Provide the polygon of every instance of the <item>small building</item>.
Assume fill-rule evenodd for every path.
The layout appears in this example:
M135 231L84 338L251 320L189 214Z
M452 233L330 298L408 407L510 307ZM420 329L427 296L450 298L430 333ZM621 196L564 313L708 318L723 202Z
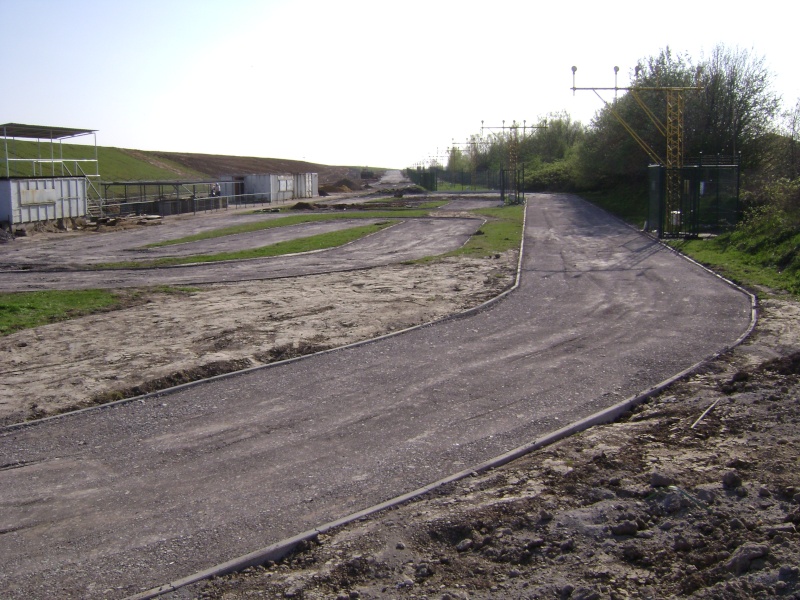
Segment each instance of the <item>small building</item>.
M64 157L62 140L95 134L95 130L8 123L0 126L2 137L0 164L0 227L12 229L18 226L32 223L85 217L89 211L89 189L92 185L89 177L98 177L96 141L93 146L85 145L85 156Z
M151 181L101 181L98 167L96 137L94 145L68 144L66 157L63 140L96 134L95 130L8 123L0 126L0 170L0 227L12 229L32 223L73 219L82 217L150 213L165 215L220 209L251 202L273 203L318 196L318 173L230 175L211 180Z
M51 178L40 178L0 179L0 227L10 230L18 226L32 223L84 217L88 214L86 177L53 177Z
M318 196L319 178L317 173L298 173L294 175L295 180L294 184L295 192L295 198L310 198Z
M253 174L244 176L244 193L269 202L277 202L301 198L310 198L318 195L318 173L298 173L293 175L281 174Z

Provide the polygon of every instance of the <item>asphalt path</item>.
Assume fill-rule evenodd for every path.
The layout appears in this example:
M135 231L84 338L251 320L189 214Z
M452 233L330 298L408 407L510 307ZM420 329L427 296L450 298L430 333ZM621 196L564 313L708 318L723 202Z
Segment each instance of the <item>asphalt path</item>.
M146 226L120 230L110 226L104 231L73 231L45 237L36 235L18 239L3 245L0 257L0 268L7 269L23 266L40 265L88 264L105 260L105 256L122 256L139 251L147 245L204 233L218 229L284 218L286 213L255 213L250 209L202 213L198 215L185 214L165 217Z
M149 285L183 285L281 278L380 266L442 254L461 247L484 221L478 218L443 217L435 218L407 219L378 232L342 246L318 252L239 261L210 263L151 269L55 270L26 270L0 271L0 291L36 291L48 289L92 289L134 287ZM331 223L326 224L311 223L244 235L231 236L186 245L188 249L165 250L161 252L184 252L186 256L205 252L201 249L213 246L219 251L237 246L241 249L274 243L280 239L293 239L331 230L343 224ZM371 221L349 221L349 227L364 225ZM94 252L103 252L102 248L94 248ZM107 255L113 255L113 250L109 249Z
M341 219L311 222L290 226L283 226L199 240L152 247L147 247L152 244L177 238L145 235L156 229L151 227L125 234L106 233L99 236L75 237L64 240L49 240L43 244L22 249L16 253L4 256L4 269L33 267L57 270L67 267L85 268L96 264L128 261L137 262L151 261L159 258L184 257L247 250L290 240L343 230L387 221L387 219ZM213 229L224 227L220 224ZM170 227L169 232L176 233Z
M750 299L717 278L581 200L567 196L529 197L520 287L487 310L373 342L318 355L99 410L93 410L0 433L0 553L3 557L0 594L3 598L119 598L174 580L408 491L494 457L650 387L734 342L749 327Z

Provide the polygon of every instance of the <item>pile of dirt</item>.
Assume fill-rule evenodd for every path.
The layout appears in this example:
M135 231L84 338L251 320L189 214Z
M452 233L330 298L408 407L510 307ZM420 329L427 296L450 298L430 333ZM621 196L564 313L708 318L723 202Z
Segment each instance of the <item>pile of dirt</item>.
M104 392L93 397L85 402L84 406L98 405L151 393L184 384L202 380L221 375L236 372L256 365L246 358L244 359L213 361L209 363L174 372L166 376L148 380L144 383L127 388Z
M439 489L418 500L317 537L277 564L270 563L186 589L193 597L235 599L258 595L293 598L551 598L577 600L645 598L800 598L800 480L797 449L800 442L800 398L797 303L768 300L759 328L749 341L634 410L615 423L590 429L493 471L476 475Z
M254 354L254 358L264 364L267 364L300 357L331 349L329 345L315 343L304 340L276 346L266 352Z
M362 190L362 185L347 178L343 178L332 184L328 184L319 186L319 191L326 194L337 193L345 193Z
M316 210L319 206L313 203L301 201L294 204L291 208L293 210Z
M403 197L405 195L412 195L427 194L428 192L425 188L415 185L410 186L406 186L401 188L393 189L383 189L378 193L392 195L399 198Z

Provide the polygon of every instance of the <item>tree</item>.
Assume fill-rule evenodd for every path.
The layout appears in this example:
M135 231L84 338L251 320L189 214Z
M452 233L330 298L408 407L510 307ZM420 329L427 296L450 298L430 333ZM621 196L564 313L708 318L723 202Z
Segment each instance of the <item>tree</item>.
M687 135L687 150L696 155L700 152L735 155L741 152L743 166L752 168L758 166L761 159L765 136L772 128L780 108L780 99L772 90L773 75L766 66L765 58L743 49L729 49L719 44L700 65L702 92L687 99L686 131Z
M685 90L684 131L683 157L695 157L702 153L708 155L741 153L743 166L749 168L757 167L762 158L765 135L770 129L779 109L779 99L771 89L772 77L763 58L741 49L730 50L719 44L706 59L695 65L688 55L675 53L668 47L655 56L639 60L633 78L633 93L627 93L598 111L591 125L581 152L581 171L588 184L605 182L612 185L622 179L644 179L646 166L655 160L634 139L619 118L664 161L665 157L665 137L639 103L637 97L660 123L666 123L666 92L651 88L682 87L699 87L698 91Z
M791 179L796 179L800 173L800 97L796 102L793 108L783 113L780 131L785 149L778 158L781 166L782 175Z
M446 166L446 170L453 172L469 171L471 169L469 157L460 148L453 146L450 150L448 158L448 162Z

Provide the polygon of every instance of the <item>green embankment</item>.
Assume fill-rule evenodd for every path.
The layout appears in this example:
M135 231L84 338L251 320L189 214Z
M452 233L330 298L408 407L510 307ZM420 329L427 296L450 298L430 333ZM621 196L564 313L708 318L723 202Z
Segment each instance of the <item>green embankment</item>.
M144 151L98 146L96 157L100 166L102 179L106 181L137 181L191 179L207 179L210 175L195 171L161 156L157 160ZM57 160L63 158L66 162L65 167L71 171L62 173L59 165L54 172L49 165L45 163L37 165L37 173L46 176L77 175L74 162L69 161L79 159L95 159L95 146L75 144L54 145ZM50 143L39 143L31 141L14 140L9 143L9 155L19 159L50 159ZM14 175L32 176L31 162L15 163L14 168L18 170ZM87 175L95 175L95 165L90 163L79 163Z
M768 233L755 234L744 227L732 232L708 239L671 241L670 245L733 281L757 292L762 295L769 290L784 291L800 298L800 230L778 230Z

